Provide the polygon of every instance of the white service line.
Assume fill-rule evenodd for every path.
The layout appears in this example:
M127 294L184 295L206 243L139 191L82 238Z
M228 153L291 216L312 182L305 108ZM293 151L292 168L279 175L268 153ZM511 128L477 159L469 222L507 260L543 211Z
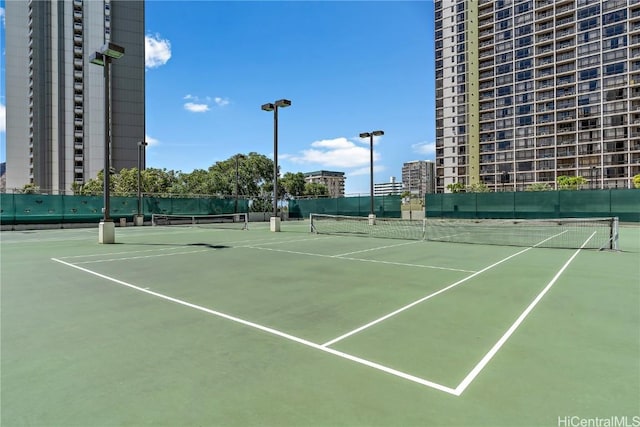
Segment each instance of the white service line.
M238 246L236 247L249 248L253 248L257 246L258 245L260 246L278 244L285 244L299 242L313 241L321 239L326 239L326 237L317 237L313 238L309 238L290 240L284 240L270 241L263 243L253 243L257 241L249 241L252 242L250 245L246 245Z
M473 271L461 269L417 264L404 263L387 261L344 257L340 257L333 255L325 255L321 254L287 250L270 248L255 246L244 246L242 247L254 249L288 253L302 255L336 259L340 259L354 261L384 264L403 266L422 268L445 270L460 272L472 273Z
M131 284L58 259L52 257L51 260L68 266L135 290L178 304L210 314L281 337L318 350L361 364L416 383L454 395L456 394L454 389L386 366L346 353L319 345L310 341L285 333L281 331L217 311L213 310L156 292L152 291L147 288L142 288Z
M449 290L500 264L529 250L564 232L561 232L556 235L542 241L531 247L522 250L503 259L452 284L435 292L402 307L388 314L359 327L323 344L323 346L329 346L341 340L364 330L380 322L396 315L410 308L436 296Z
M76 265L79 264L100 263L105 262L122 261L138 259L150 258L188 254L204 252L210 251L212 249L199 249L201 250L196 250L177 252L166 253L160 254L146 255L127 257L119 258L97 259L99 260L81 261L75 262Z
M143 250L131 251L114 252L94 254L82 255L66 256L60 257L57 259L87 258L94 257L110 256L113 255L119 255L135 253L152 252L172 250L182 249L180 246L173 246L164 248Z
M407 242L399 244L383 246L356 251L341 254L335 255L332 256L334 257L343 257L347 255L352 255L358 253L360 253L385 249L413 244L414 244L421 241L416 240L416 241Z
M469 385L489 362L535 307L543 297L547 293L570 264L596 233L594 232L570 258L561 268L547 285L536 297L522 313L498 341L462 381L456 388L454 394L458 396L462 394Z

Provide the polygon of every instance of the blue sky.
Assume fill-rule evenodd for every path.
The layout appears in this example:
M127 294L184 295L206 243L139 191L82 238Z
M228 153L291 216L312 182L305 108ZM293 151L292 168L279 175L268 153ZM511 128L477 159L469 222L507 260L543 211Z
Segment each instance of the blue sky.
M391 175L400 180L403 161L434 159L435 125L433 6L432 1L258 1L172 1L146 0L146 122L148 166L190 172L197 168L204 169L237 153L256 152L273 157L273 114L260 110L262 104L284 98L292 100L292 106L279 111L278 160L282 172L305 172L323 169L346 172L346 193L369 193L369 141L360 139L357 134L380 129L386 133L374 142L374 182L388 182ZM0 128L0 162L5 160L4 124ZM4 81L0 93L0 121L4 122Z

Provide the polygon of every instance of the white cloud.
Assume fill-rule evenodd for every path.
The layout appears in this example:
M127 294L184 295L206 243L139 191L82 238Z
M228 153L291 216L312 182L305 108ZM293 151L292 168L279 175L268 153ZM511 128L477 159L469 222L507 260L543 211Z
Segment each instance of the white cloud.
M5 9L1 7L0 8L0 22L4 28L5 25Z
M195 112L205 112L210 110L210 105L213 101L217 106L222 107L226 106L230 104L230 100L228 98L216 97L212 98L212 97L207 96L203 99L194 95L188 94L183 97L184 101L185 100L191 101L184 104L184 108L190 111Z
M369 148L361 147L344 137L340 137L332 139L316 141L312 143L310 149L302 150L298 155L284 154L280 156L295 163L304 164L315 164L322 167L335 168L345 168L362 167L369 164L370 160L370 152ZM374 151L374 160L379 159L379 154Z
M160 38L159 33L154 36L150 35L145 35L145 68L156 68L165 64L166 64L171 57L171 45L168 40Z
M189 111L193 112L198 113L209 111L210 107L206 104L201 104L190 102L188 102L184 104L184 108Z
M5 105L0 104L0 132L6 132L6 109Z
M214 100L214 101L218 106L223 107L229 104L230 102L228 98L215 97Z
M145 134L145 140L150 148L150 146L153 146L160 144L158 143L160 142L156 139L151 137L147 134Z
M412 150L416 153L432 158L435 156L435 143L431 142L420 142L422 143L417 143L412 145Z
M370 174L370 166L366 166L368 167L364 167L357 169L353 170L348 173L348 176L361 176L365 175L369 176ZM374 171L375 173L384 171L387 169L386 166L382 165L376 165L374 162Z

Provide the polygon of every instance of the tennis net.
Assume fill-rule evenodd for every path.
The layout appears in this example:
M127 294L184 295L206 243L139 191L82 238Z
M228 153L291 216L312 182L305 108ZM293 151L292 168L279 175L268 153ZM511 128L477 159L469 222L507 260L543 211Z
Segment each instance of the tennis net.
M383 238L389 238L413 240L424 240L424 223L420 220L407 220L395 218L376 218L372 221L367 217L350 216L319 214L311 213L310 216L310 222L311 232L322 234L349 235L356 236L365 236Z
M373 221L366 217L356 217L320 214L310 214L311 232L323 234L362 236L477 244L531 247L563 248L618 249L618 218L609 218L524 219L454 219L426 218L421 221L386 218L377 218Z
M248 229L248 213L236 213L234 214L200 215L186 215L164 214L152 214L152 226L182 226L210 228L240 229L244 230Z

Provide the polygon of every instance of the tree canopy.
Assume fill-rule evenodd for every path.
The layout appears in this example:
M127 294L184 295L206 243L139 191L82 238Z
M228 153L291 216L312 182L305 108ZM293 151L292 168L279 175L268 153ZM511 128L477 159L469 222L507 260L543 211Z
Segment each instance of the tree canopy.
M580 176L558 176L556 181L558 186L558 190L577 190L583 185L587 183L587 181L584 177Z
M141 192L145 194L158 195L190 196L195 195L222 196L233 196L237 194L241 197L255 199L271 199L273 190L273 161L264 155L253 152L247 154L237 154L225 160L216 162L206 170L197 169L189 173L164 169L150 168L141 171ZM278 199L320 195L326 195L328 191L325 185L305 183L303 172L292 173L287 171L279 180L278 191ZM115 196L129 196L137 194L138 172L137 168L123 169L111 175L110 184L111 194ZM96 178L90 180L83 185L74 187L75 194L101 194L103 190L103 171L99 171Z

